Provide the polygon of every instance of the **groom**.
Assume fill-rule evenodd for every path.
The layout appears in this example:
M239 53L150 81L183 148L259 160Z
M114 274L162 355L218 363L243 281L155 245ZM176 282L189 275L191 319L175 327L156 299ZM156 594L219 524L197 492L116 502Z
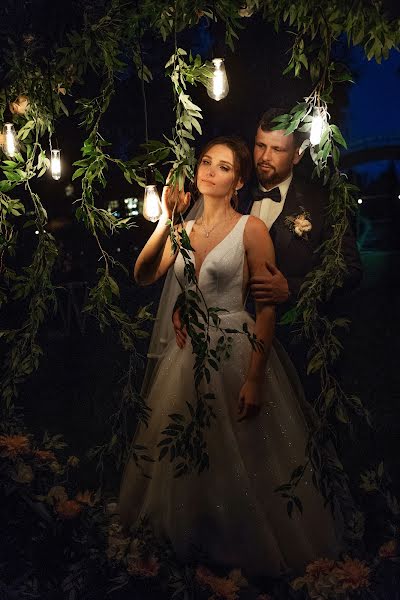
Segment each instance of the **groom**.
M277 269L267 264L267 272L264 277L251 278L251 292L255 299L274 303L286 310L297 301L300 288L309 272L320 264L320 255L316 251L321 244L330 237L332 232L325 215L327 207L327 194L322 186L300 181L293 172L294 168L300 161L303 155L298 153L304 137L298 131L286 136L284 130L273 130L275 118L287 112L286 110L273 108L264 113L259 123L255 138L254 151L254 161L258 182L258 186L253 199L246 211L258 217L262 219L268 227L275 249ZM342 251L347 269L342 290L351 290L360 283L362 275L361 263L353 231L348 227L345 233L342 245Z
M307 376L307 344L296 340L292 327L279 325L280 316L296 304L300 289L308 274L321 263L321 256L318 250L322 243L331 237L332 231L326 215L328 200L328 194L321 185L304 182L297 177L294 171L303 156L298 152L305 137L298 131L285 136L285 130L273 130L275 118L289 111L282 109L272 108L262 115L256 134L253 154L258 183L253 199L246 211L262 219L267 225L274 245L276 258L276 267L267 264L264 276L253 277L250 281L251 292L254 299L277 304L277 320L276 335L288 352L306 389L307 397L311 400L319 390L318 384ZM343 238L341 250L347 271L344 277L343 287L334 293L338 295L355 288L359 285L362 277L362 266L353 231L348 224Z

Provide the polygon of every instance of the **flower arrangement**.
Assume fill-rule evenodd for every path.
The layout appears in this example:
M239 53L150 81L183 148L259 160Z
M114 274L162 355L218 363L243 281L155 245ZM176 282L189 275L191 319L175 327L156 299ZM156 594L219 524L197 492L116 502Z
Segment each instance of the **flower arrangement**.
M382 559L390 559L397 558L399 555L399 545L397 541L393 539L392 539L380 546L378 553L379 557Z
M298 590L305 587L310 598L314 600L329 600L345 598L350 592L366 590L370 587L370 579L371 569L365 562L354 558L347 557L342 561L336 561L324 558L316 560L308 565L304 576L296 579L291 584L294 590Z
M307 240L309 232L312 230L312 224L311 220L310 213L300 206L301 213L288 216L285 219L285 223L294 234L298 237Z
M215 575L207 568L203 566L197 566L195 577L197 583L203 588L208 588L212 590L213 594L209 600L213 599L214 600L220 599L229 600L237 600L239 597L240 588L247 586L247 581L243 578L239 569L232 570L227 577L220 577Z
M5 457L11 458L15 458L18 456L29 453L31 444L29 438L24 435L0 435L0 456Z

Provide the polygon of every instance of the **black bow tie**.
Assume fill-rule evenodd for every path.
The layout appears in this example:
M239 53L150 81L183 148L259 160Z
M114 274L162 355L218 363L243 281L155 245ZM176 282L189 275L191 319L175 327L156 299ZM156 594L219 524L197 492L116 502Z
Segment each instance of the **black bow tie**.
M267 191L265 191L258 189L255 192L254 200L261 200L265 198L269 198L275 202L280 202L281 200L281 196L280 192L279 187L276 187L271 190Z

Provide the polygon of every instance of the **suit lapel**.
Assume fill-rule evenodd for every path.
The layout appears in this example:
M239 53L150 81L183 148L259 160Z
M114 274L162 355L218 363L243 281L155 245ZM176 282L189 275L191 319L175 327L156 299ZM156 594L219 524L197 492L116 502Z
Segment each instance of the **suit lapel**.
M289 228L285 223L285 217L296 214L300 211L299 207L301 204L302 195L297 192L295 183L293 178L287 193L284 206L282 211L270 231L275 230L271 234L275 247L281 249L287 248L293 239L293 235Z

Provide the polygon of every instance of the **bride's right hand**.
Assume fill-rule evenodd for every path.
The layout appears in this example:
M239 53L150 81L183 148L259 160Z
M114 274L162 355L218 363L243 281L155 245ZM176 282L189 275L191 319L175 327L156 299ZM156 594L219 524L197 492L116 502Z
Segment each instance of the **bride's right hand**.
M163 213L167 218L172 219L172 213L179 214L185 211L189 204L191 195L189 191L185 193L184 189L179 190L178 182L172 185L168 185L171 176L171 172L167 178L167 185L164 186L162 194L162 207Z

